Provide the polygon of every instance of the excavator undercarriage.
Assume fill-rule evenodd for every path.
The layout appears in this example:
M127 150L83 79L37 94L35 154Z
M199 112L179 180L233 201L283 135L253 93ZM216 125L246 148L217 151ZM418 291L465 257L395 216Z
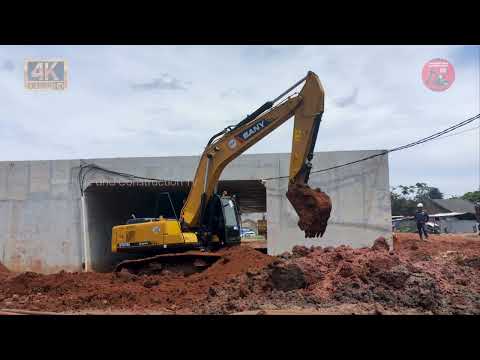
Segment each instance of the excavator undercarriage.
M217 261L221 258L221 254L217 252L204 252L196 250L192 250L181 253L180 252L160 254L148 257L132 260L125 260L116 265L114 272L119 272L123 270L126 270L131 273L139 275L146 274L158 274L166 271L180 273L186 276L198 272L202 271Z

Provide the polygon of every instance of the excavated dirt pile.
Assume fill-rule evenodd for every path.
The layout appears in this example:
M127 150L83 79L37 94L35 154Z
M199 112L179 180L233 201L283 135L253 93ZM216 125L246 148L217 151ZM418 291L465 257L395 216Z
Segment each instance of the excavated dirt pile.
M480 240L458 236L430 236L430 242L420 242L415 234L398 234L394 239L394 249L390 249L385 239L379 237L371 248L353 249L347 246L334 247L295 247L292 251L273 258L249 247L235 247L222 252L222 258L203 272L188 276L166 271L153 275L136 275L126 272L102 274L96 273L60 273L49 275L30 273L2 273L0 280L0 308L9 308L63 312L99 311L110 312L125 310L138 313L149 312L223 314L255 310L310 309L347 309L352 313L358 313L374 306L374 313L399 313L480 314Z
M149 311L192 313L204 312L207 299L215 292L215 286L224 283L228 283L240 275L265 268L275 259L252 248L242 246L223 251L221 259L203 272L186 277L176 272L165 271L156 275L135 275L125 271L117 273L70 273L64 272L48 275L27 272L18 274L11 273L0 278L0 308L30 309L28 310L66 312L86 310L126 310L138 312Z

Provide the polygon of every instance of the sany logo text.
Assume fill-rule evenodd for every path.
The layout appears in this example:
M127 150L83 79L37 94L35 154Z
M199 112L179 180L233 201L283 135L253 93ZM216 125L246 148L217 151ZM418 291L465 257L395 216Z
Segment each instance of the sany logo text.
M245 141L258 132L262 130L270 124L271 122L270 120L262 119L264 120L260 120L242 132L241 134L237 135L237 136L240 140Z

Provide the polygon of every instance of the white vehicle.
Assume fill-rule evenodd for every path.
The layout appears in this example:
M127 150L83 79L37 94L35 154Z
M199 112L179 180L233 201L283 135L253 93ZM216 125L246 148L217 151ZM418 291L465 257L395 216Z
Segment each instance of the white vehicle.
M250 230L248 231L246 231L241 234L241 237L243 237L247 238L256 236L256 233L254 231Z
M426 230L427 228L428 233L440 234L440 226L437 224L433 222L428 222L424 225L426 225Z

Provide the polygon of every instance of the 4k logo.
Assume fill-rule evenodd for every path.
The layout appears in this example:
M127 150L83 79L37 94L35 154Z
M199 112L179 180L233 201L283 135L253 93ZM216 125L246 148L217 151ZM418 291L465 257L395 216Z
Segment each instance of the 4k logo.
M24 65L25 87L28 89L43 89L64 90L67 86L67 67L65 61L50 61L52 60L44 61L33 61L27 60Z

